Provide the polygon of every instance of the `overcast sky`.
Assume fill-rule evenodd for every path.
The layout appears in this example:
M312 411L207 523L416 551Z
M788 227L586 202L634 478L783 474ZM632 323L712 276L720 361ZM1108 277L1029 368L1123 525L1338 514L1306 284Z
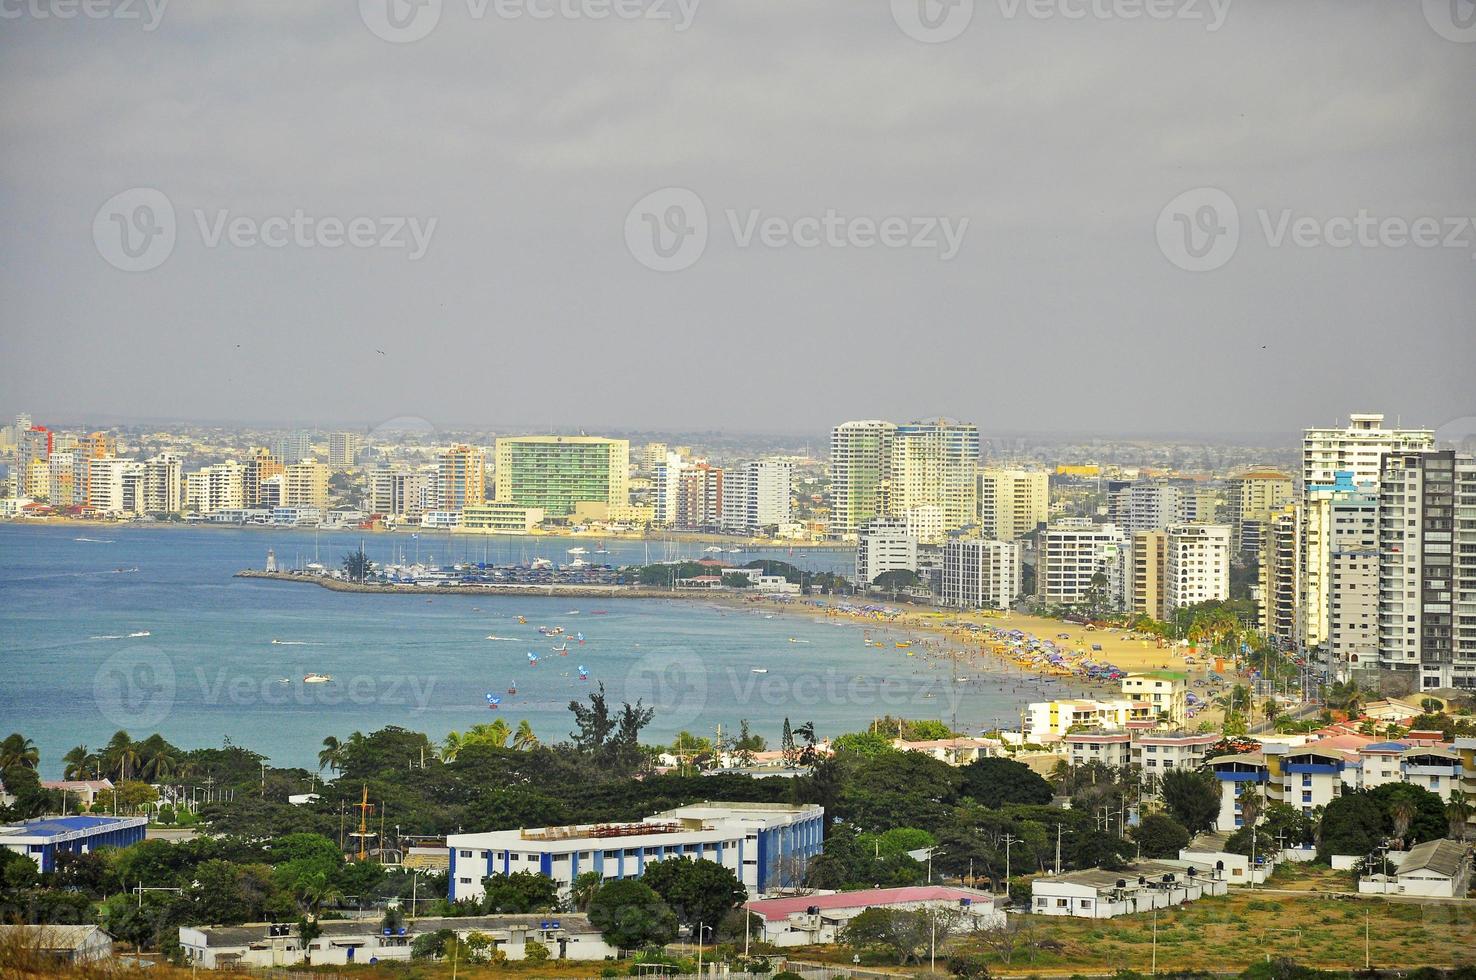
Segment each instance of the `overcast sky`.
M574 15L511 18L513 0L356 0L157 3L66 19L68 0L3 0L0 24L0 410L55 417L171 417L367 423L407 414L451 424L814 431L846 418L960 416L988 430L1285 432L1369 409L1435 427L1476 409L1476 35L1448 13L1476 14L1470 0L1156 1L1169 19L1130 18L1138 0L980 0L919 11L914 0L701 0L618 0L657 17L594 19L612 0L556 0ZM326 247L356 218L360 243ZM1402 227L1431 218L1417 245Z

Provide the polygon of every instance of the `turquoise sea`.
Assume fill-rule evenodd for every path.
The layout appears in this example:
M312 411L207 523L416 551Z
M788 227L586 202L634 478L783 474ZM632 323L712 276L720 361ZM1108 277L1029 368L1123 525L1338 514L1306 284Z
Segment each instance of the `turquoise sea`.
M314 768L321 739L395 724L439 737L500 716L513 724L525 717L544 741L561 741L571 728L567 704L603 681L613 702L640 698L657 709L648 740L665 741L679 731L736 730L742 718L776 747L783 719L814 722L822 735L858 729L882 714L951 720L971 730L1015 715L1018 703L1058 689L1052 683L996 667L954 662L939 639L918 642L910 657L893 645L904 634L875 632L886 648L867 647L860 623L763 608L738 609L690 600L590 600L337 593L307 584L232 578L241 568L262 567L269 547L284 567L316 558L333 566L362 539L357 533L217 528L56 526L0 524L0 735L19 730L37 743L47 777L60 775L61 755L78 743L98 747L120 728L139 739L157 730L180 747L218 745L226 738L266 754L274 765ZM544 556L563 563L573 539L380 535L361 537L374 560L405 558L516 562ZM846 570L849 551L748 552L728 558L779 557L816 570ZM702 544L651 542L650 558L701 557ZM610 562L644 561L645 543L609 541ZM564 627L561 637L541 636L538 626ZM329 675L330 682L304 683L308 674Z

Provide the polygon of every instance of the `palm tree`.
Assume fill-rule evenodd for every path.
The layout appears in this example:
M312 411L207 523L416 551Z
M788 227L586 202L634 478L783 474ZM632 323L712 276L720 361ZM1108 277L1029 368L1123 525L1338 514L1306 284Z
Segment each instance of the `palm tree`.
M70 780L86 779L89 775L96 772L99 760L96 754L92 753L85 744L80 744L69 750L63 758L64 766L64 778Z
M0 770L19 766L24 768L37 769L39 765L39 751L32 740L18 733L13 733L0 742Z
M499 748L505 748L513 730L505 720L499 718L493 722L475 725L467 734L466 741L492 745Z
M537 747L540 743L529 722L524 718L519 724L513 736L513 748L524 751Z
M1417 814L1417 809L1413 802L1403 797L1395 801L1389 810L1392 821L1393 836L1402 842Z
M1460 788L1453 788L1450 794L1450 799L1446 806L1446 813L1450 826L1450 836L1462 842L1466 839L1469 820L1473 809Z
M141 762L140 771L145 778L155 782L167 780L175 773L178 767L178 760L173 747L156 732L136 747Z
M322 743L323 747L318 754L319 770L328 767L331 771L336 772L341 768L344 756L344 746L337 737L331 735L324 738Z
M595 871L580 872L571 882L570 901L575 911L584 912L588 910L590 903L603 883L602 873Z
M125 730L117 731L101 752L104 767L109 775L115 775L119 781L128 780L140 761L137 747Z
M441 744L439 755L443 762L453 762L466 742L465 736L454 730L447 733Z
M1360 713L1363 700L1362 693L1355 681L1335 681L1328 690L1326 700L1329 708L1345 712L1350 718Z
M1267 721L1274 726L1277 720L1283 713L1282 705L1273 697L1267 697L1263 703L1262 708L1263 715Z
M1262 812L1264 800L1260 793L1252 783L1244 783L1236 797L1239 803L1244 826L1253 826L1257 823Z

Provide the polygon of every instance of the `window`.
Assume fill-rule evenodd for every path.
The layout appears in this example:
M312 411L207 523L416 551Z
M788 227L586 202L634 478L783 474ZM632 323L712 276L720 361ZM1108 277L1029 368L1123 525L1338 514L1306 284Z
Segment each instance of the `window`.
M1069 908L1069 899L1060 898L1056 900L1056 906L1059 908Z
M464 858L470 858L473 856L473 852L470 850L459 850L459 857Z

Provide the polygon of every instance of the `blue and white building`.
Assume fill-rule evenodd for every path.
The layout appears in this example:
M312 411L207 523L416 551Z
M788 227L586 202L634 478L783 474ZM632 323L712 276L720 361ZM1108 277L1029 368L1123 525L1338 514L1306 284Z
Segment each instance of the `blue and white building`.
M87 853L102 847L126 847L144 840L148 820L144 817L121 817L89 815L46 817L0 827L0 847L31 858L43 873L54 871L57 852Z
M483 898L483 877L531 871L553 879L565 895L576 876L593 870L608 880L639 877L650 863L671 858L705 859L731 869L754 898L800 884L810 858L822 852L824 807L813 805L703 802L658 813L638 823L563 826L447 836L450 861L449 897L454 901Z

